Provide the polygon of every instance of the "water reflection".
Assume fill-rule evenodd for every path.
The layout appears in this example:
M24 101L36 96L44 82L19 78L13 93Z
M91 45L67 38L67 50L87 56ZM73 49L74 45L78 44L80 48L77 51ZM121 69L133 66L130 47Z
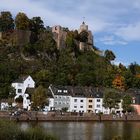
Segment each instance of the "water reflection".
M136 132L139 133L140 127L140 122L41 122L36 124L26 123L21 123L21 126L23 129L27 129L28 127L32 127L35 125L36 125L43 128L46 132L56 136L60 138L60 140L110 140L115 136L121 136L125 139L123 140L134 140L134 135L135 137Z

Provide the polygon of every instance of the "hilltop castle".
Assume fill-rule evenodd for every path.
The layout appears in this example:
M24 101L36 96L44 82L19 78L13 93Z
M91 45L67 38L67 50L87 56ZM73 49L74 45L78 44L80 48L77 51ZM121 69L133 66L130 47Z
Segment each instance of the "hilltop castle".
M54 39L55 40L57 44L57 48L60 49L65 48L66 46L65 42L67 34L67 31L64 29L66 28L64 28L59 25L52 27L52 31ZM92 32L89 30L88 29L88 25L84 24L86 23L84 21L80 26L80 28L78 30L78 34L79 34L84 31L88 33L88 41L86 42L79 42L79 49L82 50L93 50L94 43L93 38Z
M15 29L10 31L4 32L0 32L0 40L3 39L3 40L7 40L9 45L22 46L26 45L26 44L30 43L31 33L31 31L19 30ZM55 26L51 27L53 28L49 28L53 35L54 40L55 40L57 45L57 49L60 50L67 47L66 44L66 38L69 30L67 29L69 28L60 27L62 26L59 25ZM86 42L78 41L77 39L77 43L79 47L79 50L83 50L81 51L87 50L91 50L95 51L93 47L94 46L93 35L91 31L91 30L88 29L88 25L84 24L86 23L84 22L83 21L78 30L78 34L79 36L82 32L86 32L88 36L87 35L87 40Z

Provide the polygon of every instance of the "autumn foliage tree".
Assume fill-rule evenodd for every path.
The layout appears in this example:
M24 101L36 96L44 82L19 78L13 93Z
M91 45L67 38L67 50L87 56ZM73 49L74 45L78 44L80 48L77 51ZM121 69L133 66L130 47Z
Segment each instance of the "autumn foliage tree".
M119 75L117 75L113 81L112 83L113 87L117 89L122 90L124 91L126 87L125 84L125 78L123 76Z

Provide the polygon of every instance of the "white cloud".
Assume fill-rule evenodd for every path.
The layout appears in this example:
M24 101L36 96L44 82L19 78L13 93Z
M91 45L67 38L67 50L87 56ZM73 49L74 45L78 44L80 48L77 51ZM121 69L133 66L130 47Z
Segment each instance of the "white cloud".
M127 45L127 42L119 39L118 38L114 38L116 37L112 35L108 36L105 36L99 39L99 42L101 42L106 45L119 45L117 44L122 45Z
M119 28L116 32L115 34L123 39L127 41L140 41L140 22L139 22L135 24L131 24L124 27Z
M121 60L115 60L111 62L113 64L119 66L119 64L123 64L124 66L128 67L129 63L127 62L125 62Z

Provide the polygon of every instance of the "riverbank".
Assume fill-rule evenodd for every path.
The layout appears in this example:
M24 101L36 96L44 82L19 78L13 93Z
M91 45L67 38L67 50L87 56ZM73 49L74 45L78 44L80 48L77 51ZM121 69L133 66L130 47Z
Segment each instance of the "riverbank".
M132 114L120 116L121 115L102 115L90 113L81 114L77 113L78 114L68 113L64 113L48 112L49 113L44 112L26 111L18 112L14 112L12 113L8 111L0 111L0 119L12 120L21 121L140 121L140 115L132 115Z

